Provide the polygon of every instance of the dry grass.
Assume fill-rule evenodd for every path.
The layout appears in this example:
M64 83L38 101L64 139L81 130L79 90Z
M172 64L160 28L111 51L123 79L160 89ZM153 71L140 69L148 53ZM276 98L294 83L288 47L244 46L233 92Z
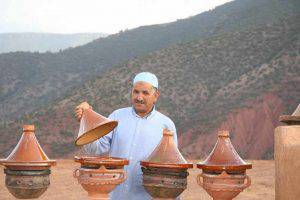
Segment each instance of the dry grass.
M87 199L86 193L77 182L76 178L73 178L72 173L75 168L79 166L71 160L58 160L57 166L52 168L51 180L51 184L47 191L42 195L41 200L78 200ZM248 171L248 173L252 180L252 185L238 196L235 200L259 200L263 199L266 200L275 199L275 195L274 188L275 181L274 174L275 174L274 167L274 161L251 161L253 165L253 169ZM201 187L197 185L195 177L201 170L196 169L192 169L188 178L188 187L182 195L182 200L212 200L209 196ZM5 187L3 170L1 170L0 175L0 200L11 200L16 199L12 197L12 196ZM192 161L195 163L198 161Z

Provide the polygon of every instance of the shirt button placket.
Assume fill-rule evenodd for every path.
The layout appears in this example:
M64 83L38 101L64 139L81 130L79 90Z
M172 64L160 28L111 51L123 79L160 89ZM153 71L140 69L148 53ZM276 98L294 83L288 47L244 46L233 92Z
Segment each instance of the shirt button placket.
M142 119L140 118L138 118L137 121L136 127L133 137L133 139L130 149L129 159L132 160L133 158L133 154L134 156L135 150L134 152L136 145L136 138L138 133L139 135L139 130L140 124Z

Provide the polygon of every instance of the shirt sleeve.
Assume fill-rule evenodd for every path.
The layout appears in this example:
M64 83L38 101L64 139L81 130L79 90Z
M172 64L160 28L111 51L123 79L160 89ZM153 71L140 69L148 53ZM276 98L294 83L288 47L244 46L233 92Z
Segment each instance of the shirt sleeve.
M171 119L171 129L174 133L174 141L177 147L178 147L178 143L177 134L176 128L174 123Z
M89 144L83 146L84 149L86 153L91 154L98 155L102 154L106 154L109 152L112 140L113 131L111 131L111 132L97 140ZM114 120L115 118L115 116L114 111L108 118Z
M176 128L174 122L170 119L168 117L168 120L166 124L165 123L165 128L166 128L174 133L174 141L177 147L178 147L178 143L177 134Z

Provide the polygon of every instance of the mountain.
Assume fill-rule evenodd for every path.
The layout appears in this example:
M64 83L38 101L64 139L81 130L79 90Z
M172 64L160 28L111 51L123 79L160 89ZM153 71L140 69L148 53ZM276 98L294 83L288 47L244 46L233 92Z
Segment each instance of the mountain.
M229 33L225 33L204 39L199 39L189 42L168 47L111 67L97 77L85 82L82 86L72 90L67 94L25 116L20 120L2 123L0 129L5 131L1 134L0 155L7 155L16 143L20 135L22 124L33 123L37 126L36 134L49 156L69 156L76 151L74 143L79 125L74 116L73 110L76 105L84 100L90 102L96 111L106 116L115 109L129 105L129 93L133 76L140 71L151 71L157 75L160 82L161 96L156 108L171 117L175 122L179 137L180 149L185 156L192 158L202 158L210 152L216 140L216 134L218 130L230 130L233 144L242 157L251 159L272 158L273 154L273 132L278 123L278 116L283 113L291 113L299 102L300 90L300 19L298 14L294 16L278 19L276 23L268 23Z
M20 52L0 54L0 69L1 73L0 86L0 117L6 121L14 121L38 108L51 102L58 98L65 96L66 93L109 69L116 65L149 53L178 44L182 44L196 40L203 39L207 39L235 31L245 30L263 24L276 22L284 17L291 16L299 12L300 2L296 0L281 1L279 0L237 0L218 7L213 10L185 19L179 20L175 22L164 24L140 27L136 29L125 31L105 38L101 38L80 47L72 48L56 53L47 52L45 53L38 53Z
M109 34L95 33L89 33L67 34L41 33L34 33L26 32L24 33L0 33L0 53L4 53L20 51L39 52L47 52L45 51L55 52L66 49L70 47L74 47L86 44L98 38L105 37Z

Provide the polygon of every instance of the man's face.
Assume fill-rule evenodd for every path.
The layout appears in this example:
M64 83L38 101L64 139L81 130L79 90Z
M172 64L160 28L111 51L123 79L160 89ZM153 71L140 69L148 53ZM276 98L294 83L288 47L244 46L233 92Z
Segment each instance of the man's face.
M156 90L151 84L144 82L138 82L136 83L135 83L132 89L131 96L131 102L137 114L143 117L144 116L148 114L151 111L159 96L159 91Z

